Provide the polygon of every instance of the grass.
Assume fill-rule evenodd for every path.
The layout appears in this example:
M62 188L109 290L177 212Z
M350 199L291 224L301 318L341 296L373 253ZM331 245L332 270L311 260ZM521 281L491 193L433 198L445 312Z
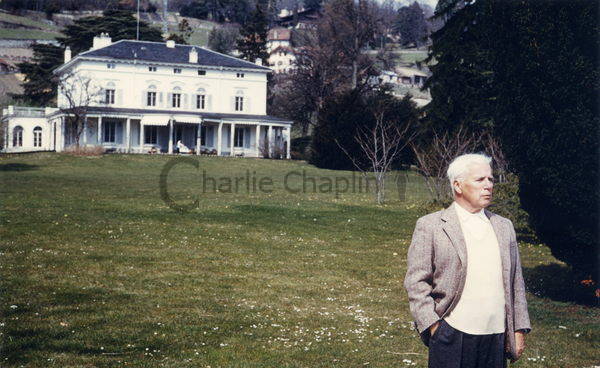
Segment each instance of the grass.
M41 29L56 32L58 33L59 27L49 24L31 19L26 17L20 16L4 13L0 13L0 22L10 23L13 24L25 27Z
M179 203L188 203L198 196L199 208L188 212L171 211L160 198L159 177L168 156L107 155L99 157L76 157L60 154L0 155L0 295L1 367L55 367L379 367L426 366L426 350L413 330L402 283L406 264L405 255L416 218L423 213L418 204L427 194L415 175L408 175L406 200L399 200L395 186L389 185L389 203L376 207L370 193L294 193L284 190L286 172L297 172L287 183L293 190L302 187L302 171L324 187L325 177L348 177L350 173L320 170L302 162L204 157L199 159L200 172L185 164L174 166L167 180L170 195ZM528 293L534 331L529 337L527 350L518 367L589 367L597 363L599 310ZM529 288L535 289L540 270L564 268L543 245L520 244ZM227 190L225 177L244 177L247 171L250 177L273 179L272 192L248 190L242 180L237 194ZM203 174L218 178L220 192L202 193Z
M52 40L63 35L57 32L51 32L42 30L26 29L6 29L0 28L0 39L37 39Z
M39 39L50 40L55 39L61 35L58 27L38 21L25 17L13 15L12 14L0 13L0 23L8 23L24 28L0 28L0 39Z
M424 61L427 57L427 51L405 52L401 51L397 53L397 58L396 60L401 63L412 63Z

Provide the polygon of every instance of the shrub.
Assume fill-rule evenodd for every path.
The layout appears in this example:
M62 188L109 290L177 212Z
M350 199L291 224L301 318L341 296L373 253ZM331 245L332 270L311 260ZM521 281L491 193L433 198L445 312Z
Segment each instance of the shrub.
M78 147L74 145L66 148L64 152L72 155L79 156L99 156L105 153L104 147L95 145L96 146L80 146Z

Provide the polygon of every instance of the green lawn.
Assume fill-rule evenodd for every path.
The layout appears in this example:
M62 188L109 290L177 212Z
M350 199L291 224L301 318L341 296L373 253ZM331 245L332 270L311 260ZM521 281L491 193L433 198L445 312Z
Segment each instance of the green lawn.
M20 16L4 13L0 13L0 22L10 23L16 25L25 27L41 29L55 32L59 32L59 27L54 25L31 19L26 17Z
M0 28L0 39L37 39L52 40L63 35L59 33L41 30L27 29L6 29Z
M164 156L107 155L100 157L76 157L60 154L0 155L0 331L1 335L0 367L24 367L383 367L426 366L426 350L413 330L402 283L406 265L405 255L416 218L423 213L417 203L427 195L417 176L409 175L407 199L400 201L396 186L388 185L390 201L384 206L375 206L370 193L294 193L284 190L285 173L296 172L287 183L293 191L302 186L301 174L318 177L350 177L350 173L319 170L302 162L210 157L199 158L200 172L185 164L174 167L166 182L171 195L179 203L199 198L199 208L188 212L174 212L160 199L159 178L161 170L171 158ZM534 331L528 339L528 349L517 367L589 367L598 363L600 310L545 298L539 280L551 278L559 288L563 269L543 245L520 245L529 288L541 296L528 294ZM249 190L241 180L238 194L228 191L223 178L246 176L272 179L272 193ZM221 191L202 193L202 178L217 177Z

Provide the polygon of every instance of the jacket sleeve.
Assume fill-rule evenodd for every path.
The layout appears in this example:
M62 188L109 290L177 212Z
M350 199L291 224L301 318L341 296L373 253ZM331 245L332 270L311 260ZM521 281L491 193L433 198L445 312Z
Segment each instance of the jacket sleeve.
M432 229L424 224L423 218L420 218L416 224L411 243L409 247L407 258L407 271L404 282L408 295L410 311L415 320L417 329L420 334L427 332L429 327L439 320L439 317L435 311L435 303L431 296L433 277L433 234Z
M531 326L528 311L525 286L519 252L518 243L516 239L516 234L512 222L510 223L511 233L511 245L515 247L516 260L515 267L515 276L513 281L514 299L514 330L516 331L521 330L527 333L531 332Z

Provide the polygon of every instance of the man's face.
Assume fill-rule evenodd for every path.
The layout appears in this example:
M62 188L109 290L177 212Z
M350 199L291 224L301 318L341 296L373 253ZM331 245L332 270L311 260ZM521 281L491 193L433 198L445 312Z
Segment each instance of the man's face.
M456 193L456 196L462 198L463 204L468 205L473 210L478 210L485 208L491 204L493 188L493 179L491 167L487 164L473 164L463 181L455 181L454 185Z

